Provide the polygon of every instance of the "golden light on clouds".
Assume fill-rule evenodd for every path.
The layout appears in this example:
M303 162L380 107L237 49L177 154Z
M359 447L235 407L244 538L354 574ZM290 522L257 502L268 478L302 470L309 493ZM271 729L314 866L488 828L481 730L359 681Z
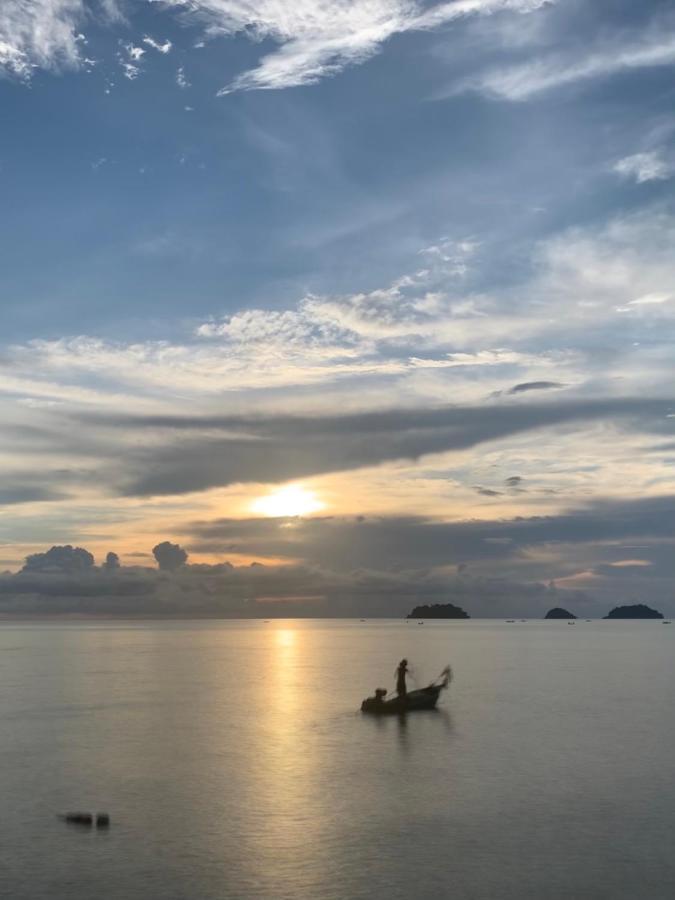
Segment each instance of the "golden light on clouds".
M307 515L322 509L326 506L313 491L309 490L298 484L292 484L278 488L266 495L253 500L250 507L253 512L269 517L283 517Z

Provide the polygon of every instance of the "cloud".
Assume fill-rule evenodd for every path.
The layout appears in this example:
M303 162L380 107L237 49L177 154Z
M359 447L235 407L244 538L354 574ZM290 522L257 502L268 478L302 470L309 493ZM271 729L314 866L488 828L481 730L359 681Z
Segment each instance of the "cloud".
M184 566L169 572L137 567L101 568L92 565L80 570L22 571L16 575L0 575L0 614L24 616L48 614L177 617L266 617L311 616L404 616L419 602L454 602L478 616L529 615L540 616L563 597L591 610L593 606L581 592L562 591L537 581L482 576L463 569L462 574L397 568L389 571L366 568L337 569L315 565L268 566L257 564L242 566L226 564Z
M650 151L635 154L624 158L615 163L612 170L622 176L633 179L639 184L651 181L666 180L675 175L675 162L664 158L660 151Z
M280 4L273 0L191 0L189 8L193 15L206 24L211 36L244 34L257 41L268 40L278 44L277 49L264 56L257 67L242 74L220 91L221 95L241 90L276 89L310 84L341 71L348 66L361 63L378 53L385 42L396 34L435 29L465 16L487 14L503 11L530 12L546 4L549 0L460 0L438 3L426 8L414 0L298 0L291 4Z
M462 520L450 522L417 516L355 516L312 519L224 519L190 523L191 551L198 552L208 546L210 553L274 554L292 561L287 565L181 565L168 570L94 564L93 556L83 548L57 546L30 557L18 575L0 577L0 612L7 614L62 613L129 615L170 615L262 616L279 615L402 615L419 602L455 602L476 616L541 615L552 606L574 603L592 615L604 614L610 606L629 601L647 578L653 602L672 613L673 608L675 498L664 496L630 501L596 500L557 516L537 516L485 521ZM583 583L585 593L569 591L569 587Z
M659 306L670 301L672 299L672 295L663 293L648 293L628 302L627 306Z
M191 552L269 554L290 560L288 565L183 564L156 569L95 564L92 554L83 548L60 546L29 556L21 573L0 576L0 613L19 615L57 613L176 616L403 615L419 602L455 602L475 616L542 615L552 606L575 604L589 615L603 614L611 607L647 589L655 604L673 613L675 497L662 496L628 501L598 499L555 516L514 517L509 519L445 521L423 516L349 516L308 519L224 519L187 523L183 532L192 535ZM178 544L158 544L180 551ZM584 584L584 593L569 589Z
M160 53L165 55L169 53L173 46L171 40L165 40L162 44L151 37L146 35L143 39L143 43Z
M0 5L0 70L24 79L29 79L35 67L51 69L72 68L79 64L81 37L78 29L86 17L86 8L83 0L4 0Z
M516 384L507 392L512 395L533 391L542 390L550 390L565 387L562 383L558 382L544 381L538 381L534 382L527 382Z
M31 341L8 349L0 363L0 391L17 393L30 400L138 405L143 397L215 397L224 392L273 391L335 382L395 384L399 390L437 391L474 399L521 384L544 382L578 386L586 373L602 369L604 379L648 376L666 384L666 362L656 364L657 347L666 355L669 342L667 320L675 323L675 304L656 300L671 295L675 276L675 218L662 206L579 228L567 229L532 245L521 279L478 293L472 288L490 249L478 250L461 239L437 254L427 254L426 267L402 275L380 289L340 296L306 296L290 309L246 309L202 323L182 341L117 342L86 336ZM612 359L599 357L597 347L614 347ZM650 325L658 317L664 325L657 334ZM365 395L352 392L352 404Z
M152 552L159 566L160 570L173 571L186 563L188 558L187 552L177 544L173 544L167 541L164 541L154 547Z
M120 568L120 560L118 554L112 551L107 554L105 562L102 567L105 570L110 572L115 571Z
M191 17L205 27L208 37L244 36L257 42L272 42L277 48L263 56L257 67L241 74L219 93L223 94L238 90L275 89L310 84L373 57L390 37L406 32L434 30L462 17L509 11L521 13L532 12L553 0L457 0L426 5L418 0L298 0L291 4L281 4L274 0L167 0L163 5ZM74 68L82 64L80 45L85 39L79 30L95 19L98 25L123 21L123 14L117 0L5 0L0 6L0 70L28 80L35 68L51 69ZM173 42L145 35L141 42L159 53L168 54ZM132 79L138 76L137 59L119 60L126 77Z
M6 476L21 486L40 484L58 493L66 484L71 496L58 510L79 509L80 522L88 515L85 503L103 502L126 512L133 496L167 498L220 488L236 495L236 485L267 484L318 476L340 494L340 508L345 509L349 480L357 480L371 511L474 506L481 515L498 505L506 512L560 507L563 498L600 490L651 493L673 483L671 459L643 451L673 420L672 346L675 335L675 304L669 301L675 276L673 217L664 205L555 234L533 245L522 277L478 296L472 285L490 246L465 252L462 239L436 253L424 253L424 267L375 290L343 296L305 297L292 309L247 310L207 322L182 340L125 342L86 337L31 342L7 348L0 360L0 401L4 412L1 450L16 462ZM527 495L504 488L503 479L516 471L528 479ZM549 388L510 391L517 385L568 384L565 393ZM504 492L500 498L474 494L473 484ZM62 537L77 542L86 531L72 530ZM434 489L434 477L458 488ZM61 537L50 530L44 541ZM466 452L481 445L480 456ZM458 258L467 269L457 274Z
M70 545L64 546L54 546L48 551L27 556L22 572L27 573L75 573L90 570L94 564L94 556L83 548L75 548Z
M659 429L671 407L667 400L617 398L546 404L492 404L483 406L417 409L398 409L329 416L188 417L184 416L84 416L89 425L149 435L141 448L129 447L116 474L108 476L124 496L145 496L189 493L214 487L249 482L281 482L324 473L347 471L399 460L417 460L426 455L462 450L532 430L603 420L632 423L634 427Z
M122 44L122 49L117 56L119 64L122 69L124 76L129 80L135 80L141 72L139 63L146 52L142 47L136 46L132 43Z
M391 567L437 569L464 562L488 572L488 564L503 572L528 571L536 577L556 578L569 571L570 547L584 554L584 561L611 550L619 561L626 557L626 548L636 541L643 545L643 551L657 549L666 541L671 549L675 530L675 497L666 495L628 500L595 499L556 515L516 517L506 519L445 521L425 516L396 516L340 517L304 519L221 519L190 523L186 527L193 535L193 551L206 541L212 552L246 552L253 555L265 552L281 557L300 558L307 564L338 568L363 567L386 570ZM537 551L556 549L560 552L538 557ZM670 565L675 573L675 559L671 557Z
M64 499L68 495L59 490L50 487L42 486L33 483L19 484L15 483L7 487L0 486L0 507L4 506L38 502L51 502Z
M572 51L566 54L556 54L514 65L490 70L481 74L467 78L451 88L447 96L470 90L475 90L494 98L516 102L529 100L544 92L567 85L645 68L675 65L675 36L670 28L664 30L652 27L639 38L627 42L623 36L606 40L595 48Z
M303 560L303 564L347 572L362 568L372 571L418 571L430 579L446 577L451 584L456 572L476 580L467 584L467 599L475 583L554 583L561 587L582 583L589 603L615 605L647 590L657 605L675 611L672 590L675 567L673 532L675 525L675 497L662 496L624 501L597 499L558 515L475 521L471 520L447 521L418 516L362 517L298 520L219 520L192 524L194 550L206 545L213 552L230 552L235 548L254 553L263 547L279 556ZM468 606L472 614L487 615L478 591L476 607ZM624 562L639 559L639 564Z

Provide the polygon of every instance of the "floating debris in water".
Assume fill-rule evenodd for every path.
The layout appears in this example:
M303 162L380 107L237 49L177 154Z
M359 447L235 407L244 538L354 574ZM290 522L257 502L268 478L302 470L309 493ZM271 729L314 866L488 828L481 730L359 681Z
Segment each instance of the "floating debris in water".
M94 814L87 812L74 811L59 815L59 818L67 823L89 827L95 826L98 828L108 828L110 825L110 817L108 813L100 813Z

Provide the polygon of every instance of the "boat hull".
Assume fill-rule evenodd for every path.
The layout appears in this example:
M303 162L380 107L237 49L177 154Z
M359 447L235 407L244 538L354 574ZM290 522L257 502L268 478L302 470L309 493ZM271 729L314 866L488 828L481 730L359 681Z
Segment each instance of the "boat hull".
M361 708L362 712L373 715L398 715L416 711L431 710L435 708L441 692L442 686L429 686L429 687L409 692L405 698L396 697L386 701L369 698L363 701Z

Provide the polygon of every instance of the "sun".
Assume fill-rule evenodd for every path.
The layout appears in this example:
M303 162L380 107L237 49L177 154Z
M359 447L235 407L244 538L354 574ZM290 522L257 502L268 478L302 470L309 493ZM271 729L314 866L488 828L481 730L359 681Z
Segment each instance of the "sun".
M320 501L315 493L297 484L291 484L277 489L262 497L256 498L251 504L251 511L269 517L288 517L308 515L323 508L325 504Z

